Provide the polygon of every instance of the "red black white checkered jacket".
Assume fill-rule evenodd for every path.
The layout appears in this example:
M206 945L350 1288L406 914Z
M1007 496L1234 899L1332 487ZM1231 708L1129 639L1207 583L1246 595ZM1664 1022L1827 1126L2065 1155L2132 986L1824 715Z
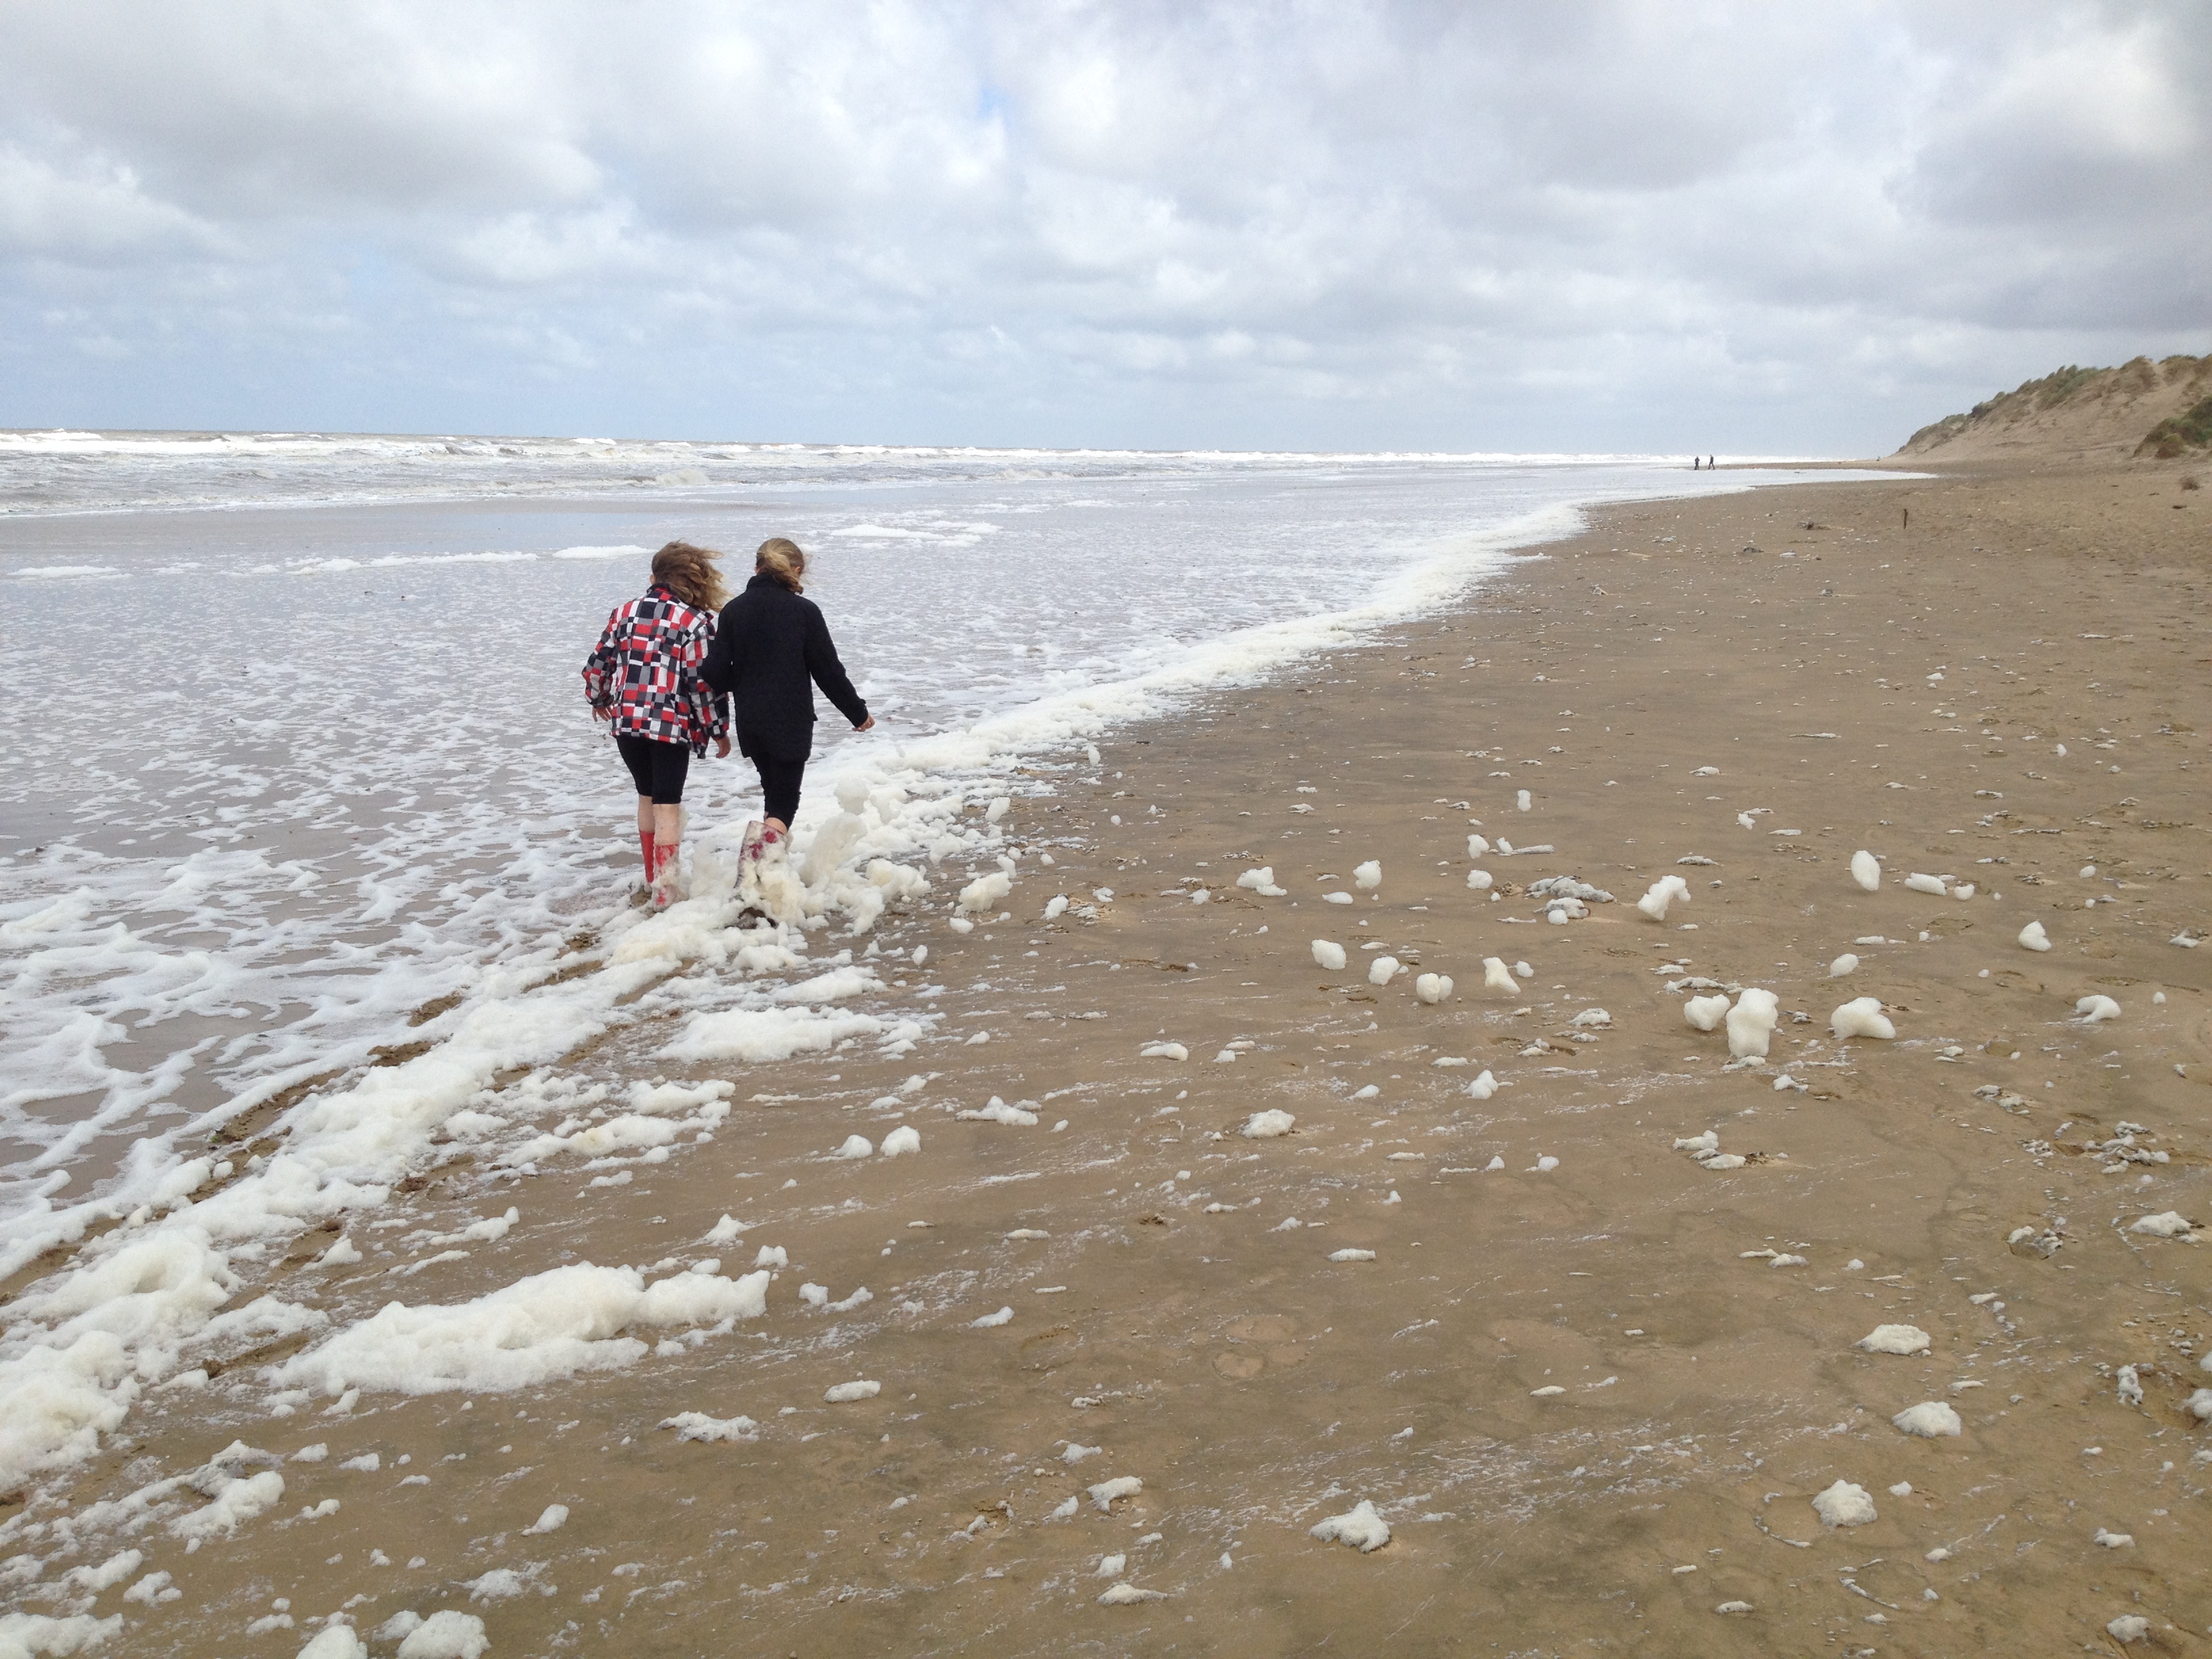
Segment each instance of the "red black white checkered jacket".
M715 694L699 672L714 637L716 617L684 604L657 583L642 596L616 607L582 671L586 695L594 710L610 714L612 732L667 743L686 743L701 757L709 742L728 733L728 699Z

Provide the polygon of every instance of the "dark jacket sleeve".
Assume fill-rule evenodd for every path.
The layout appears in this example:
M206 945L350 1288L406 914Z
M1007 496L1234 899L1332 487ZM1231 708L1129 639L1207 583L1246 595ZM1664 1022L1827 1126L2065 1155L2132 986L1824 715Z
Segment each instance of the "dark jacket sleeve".
M814 683L855 728L869 720L867 707L853 686L839 659L820 610L809 605L805 651L806 667Z
M701 670L702 676L719 697L725 697L734 688L740 669L737 658L737 629L732 626L735 600L721 612L711 646Z

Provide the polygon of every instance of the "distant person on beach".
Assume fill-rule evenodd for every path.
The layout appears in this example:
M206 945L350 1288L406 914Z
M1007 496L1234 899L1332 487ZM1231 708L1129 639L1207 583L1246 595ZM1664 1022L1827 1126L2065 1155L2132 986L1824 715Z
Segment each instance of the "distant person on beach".
M763 821L747 827L740 865L780 858L787 849L789 827L797 810L817 717L812 691L817 685L858 732L867 732L876 724L842 665L821 611L802 594L806 555L792 541L779 537L764 542L757 552L756 573L740 593L725 607L702 674L715 691L732 694L738 745L759 773L763 795Z
M702 672L716 636L718 611L729 599L716 552L675 540L653 555L647 593L616 607L581 672L594 719L606 721L634 782L646 881L631 901L665 908L675 892L684 817L681 805L690 761L713 742L720 758L731 752L726 699L712 690Z

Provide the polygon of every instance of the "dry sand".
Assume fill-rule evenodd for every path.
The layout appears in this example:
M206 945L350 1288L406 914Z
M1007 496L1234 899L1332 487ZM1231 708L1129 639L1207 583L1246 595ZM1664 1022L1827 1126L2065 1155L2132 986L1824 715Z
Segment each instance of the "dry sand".
M717 1138L611 1189L562 1170L484 1192L461 1160L392 1212L428 1230L518 1205L509 1238L392 1286L378 1259L344 1271L269 1264L274 1286L320 1273L327 1307L465 1299L569 1259L625 1263L787 1247L768 1318L684 1353L514 1395L364 1396L351 1414L257 1421L221 1391L157 1393L74 1487L80 1509L244 1439L280 1455L325 1442L328 1461L288 1466L281 1513L189 1556L157 1530L141 1542L184 1595L132 1615L121 1651L289 1656L339 1607L366 1632L399 1609L466 1608L486 1620L492 1653L1930 1653L2108 1650L2107 1620L2143 1615L2161 1652L2194 1650L2212 1623L2211 1435L2182 1409L2212 1341L2206 1246L2125 1231L2150 1212L2212 1222L2212 956L2167 942L2212 925L2204 784L2207 507L2166 468L1814 486L1611 511L1449 616L1107 744L1103 784L1020 802L1010 825L1028 845L1008 923L957 937L936 912L885 931L929 945L948 1040L900 1066L848 1054L738 1074L737 1110ZM1784 1011L1767 1065L1730 1071L1726 1038L1685 1024L1679 981L1771 988ZM1613 892L1583 920L1550 926L1520 888L1566 874ZM759 1420L757 1442L692 1443L654 1425L680 1411ZM841 1164L823 1153L910 1117L922 1154ZM1366 1555L1308 1530L1370 1499L1391 1528ZM1809 1500L1840 1479L1871 1493L1878 1519L1830 1529ZM1897 1040L1833 1040L1830 1010L1877 996ZM1923 1401L1956 1407L1959 1437L1910 1439L1889 1419ZM1929 1353L1888 1358L1853 1346L1881 1322L1924 1329ZM992 1096L1037 1103L1035 1128L954 1121ZM1036 921L1050 894L1103 889L1096 921ZM1743 1167L1708 1171L1672 1143L1711 1128ZM875 1299L847 1315L800 1309L801 1279ZM1633 901L1668 874L1692 890L1660 924ZM910 1114L866 1106L918 1068L933 1075ZM1968 902L1904 890L1916 871L1976 883ZM1482 990L1488 956L1534 968L1514 994ZM577 1058L618 1077L666 1068L637 1051ZM1474 831L1553 853L1469 860ZM824 1389L857 1376L883 1383L877 1399L830 1406ZM1103 1513L1085 1488L1127 1475L1144 1486ZM697 1243L725 1211L749 1224L741 1247ZM1262 1109L1296 1115L1280 1139L1237 1133ZM2118 1019L2073 1024L2076 998L2115 998ZM1887 872L1869 894L1846 871L1863 847ZM1417 972L1456 980L1442 1006L1416 1000ZM1316 967L1314 938L1348 947L1346 971ZM1512 891L1493 902L1465 884L1478 863ZM1374 940L1409 971L1370 986ZM285 1596L295 1627L243 1634ZM522 1533L549 1504L571 1510L558 1532ZM2033 955L2014 936L2039 917L2055 948ZM1268 864L1286 897L1232 885ZM1099 1606L1122 1581L1165 1599ZM1187 1045L1187 1061L1139 1058L1155 1039Z

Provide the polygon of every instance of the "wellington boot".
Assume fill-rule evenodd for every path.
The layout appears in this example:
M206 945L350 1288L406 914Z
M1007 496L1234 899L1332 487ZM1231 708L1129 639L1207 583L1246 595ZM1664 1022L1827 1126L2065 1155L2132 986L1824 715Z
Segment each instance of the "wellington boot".
M653 909L664 910L682 897L679 852L680 842L655 842L655 866L651 884Z

